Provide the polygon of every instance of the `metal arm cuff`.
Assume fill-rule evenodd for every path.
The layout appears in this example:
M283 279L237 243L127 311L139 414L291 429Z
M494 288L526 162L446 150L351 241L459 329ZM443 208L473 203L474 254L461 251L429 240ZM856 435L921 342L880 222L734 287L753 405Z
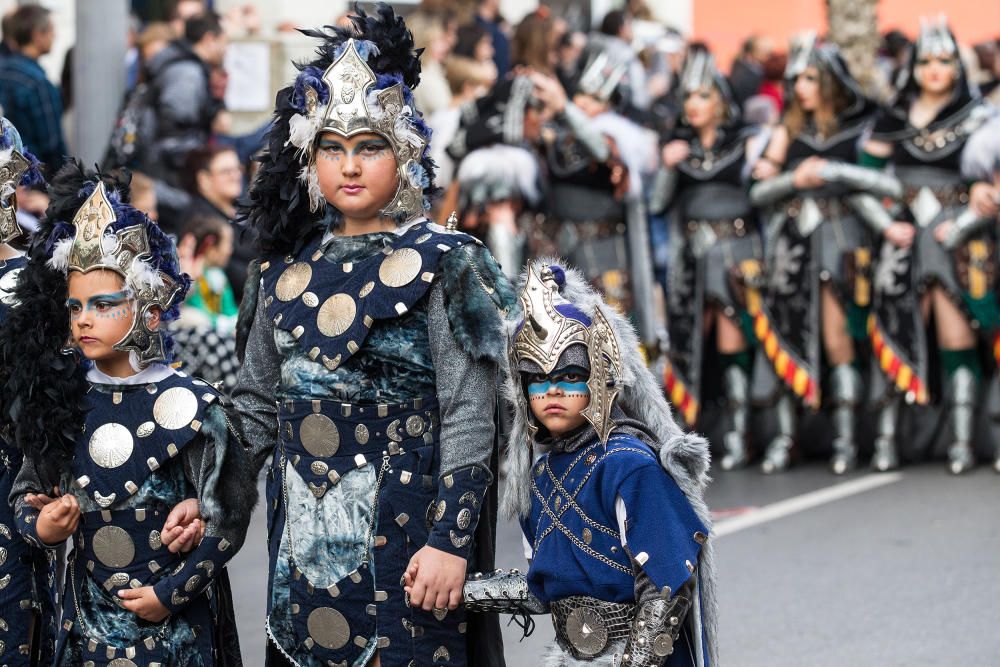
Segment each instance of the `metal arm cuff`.
M796 190L793 181L794 175L793 171L786 171L772 178L755 183L750 190L749 196L751 204L756 207L769 206L792 195Z
M668 600L663 598L653 599L640 604L635 617L632 622L630 633L621 662L621 667L659 667L667 656L673 653L675 640L679 637L683 621L691 605L691 600L679 594Z
M516 569L506 571L501 569L489 574L476 573L470 576L464 585L463 600L465 606L469 611L483 612L538 615L548 613L547 606L529 591L525 576Z
M877 198L867 193L859 193L848 197L851 206L855 211L876 233L880 234L884 233L893 222L893 218Z
M596 162L606 162L610 157L610 150L603 136L593 128L589 118L581 109L571 102L567 102L562 115L566 125L570 128L578 140Z
M947 249L952 250L974 233L990 225L993 221L989 218L980 217L970 208L966 208L956 217L951 227L942 244Z
M825 181L844 185L854 190L868 193L878 197L889 197L898 201L903 195L902 186L898 179L882 171L836 161L829 161L823 169L821 175Z
M666 209L673 197L676 188L677 180L677 174L676 170L665 167L661 167L656 174L652 186L649 204L650 212L656 214L662 213Z

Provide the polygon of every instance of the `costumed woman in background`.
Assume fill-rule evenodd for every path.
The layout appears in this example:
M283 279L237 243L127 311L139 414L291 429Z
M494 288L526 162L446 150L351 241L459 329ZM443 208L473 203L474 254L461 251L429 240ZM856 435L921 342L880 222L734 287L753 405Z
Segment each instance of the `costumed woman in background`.
M776 127L765 153L754 168L755 183L750 194L752 204L766 208L766 289L748 289L747 303L766 363L774 372L756 372L751 395L760 401L776 401L778 433L768 445L761 467L766 474L783 470L790 464L797 424L796 398L808 409L820 409L823 368L828 368L834 433L831 470L840 475L857 466L856 410L863 398L862 376L857 366L856 348L867 341L866 316L870 303L871 231L888 236L899 233L881 206L881 197L899 197L899 184L888 175L856 165L862 139L875 110L848 72L836 46L817 44L813 34L793 44L786 73L790 99L781 123Z
M742 467L748 462L749 405L752 331L743 305L742 274L745 266L758 273L764 246L747 192L754 147L758 156L763 144L757 141L757 129L744 124L725 78L719 73L707 51L691 54L680 81L683 109L682 121L662 150L664 165L654 183L650 207L654 214L672 206L674 248L669 285L668 317L669 347L665 378L667 395L689 428L693 427L703 406L702 372L707 334L714 332L714 342L719 355L730 419L724 438L724 455L720 463L724 470Z
M419 63L409 31L388 5L379 4L374 15L352 15L350 25L305 33L321 40L317 56L278 97L275 122L246 213L261 242L260 281L250 280L240 329L247 338L244 363L234 396L257 466L273 455L267 482L269 529L268 665L496 665L502 658L497 620L472 618L459 606L467 565L491 568L493 555L496 386L499 365L505 354L501 312L513 304L513 291L488 252L471 237L431 223L424 216L436 191L428 148L429 132L413 102L412 91L419 81ZM406 596L399 584L408 566L414 574L412 593Z
M513 571L473 577L464 590L467 606L519 614L551 612L557 637L544 662L548 667L587 665L615 667L704 666L717 664L715 583L710 535L711 518L702 496L708 481L709 452L706 440L678 429L655 378L646 368L635 331L625 318L603 300L578 271L564 268L551 259L532 262L520 297L524 319L510 321L510 370L506 390L514 414L504 506L507 517L520 519L530 566L526 576Z
M891 163L895 175L903 182L905 208L893 224L909 231L898 243L883 245L877 273L872 343L879 371L873 393L880 408L872 467L883 472L899 467L897 429L902 402L928 403L931 361L925 327L933 312L935 337L943 387L939 395L950 418L951 440L948 450L948 469L956 475L972 468L975 462L973 447L975 415L986 377L981 359L990 357L976 349L1000 324L996 298L996 224L1000 192L993 182L997 156L984 149L988 133L1000 131L990 106L980 98L963 65L957 44L943 18L923 22L903 83L892 105L883 111L865 148L865 159L875 167ZM1000 455L995 454L996 469L1000 472Z
M211 387L169 367L170 340L159 328L173 317L190 281L179 272L174 245L145 214L128 205L128 185L114 178L85 174L77 163L69 163L52 179L52 202L30 248L29 260L14 291L15 304L3 326L3 403L25 460L11 493L18 530L35 547L55 548L73 536L55 665L227 665L239 662L239 647L222 623L232 618L225 587L225 565L242 543L256 494L250 469L218 397ZM187 554L178 553L172 544L177 529L167 523L173 507L194 504L205 524L200 544ZM32 498L57 487L66 493L38 510Z
M16 531L13 509L7 501L22 461L22 454L5 432L0 432L0 543L3 557L0 561L0 581L6 582L0 590L0 664L20 667L51 664L54 649L55 619L53 594L55 587L55 552L35 548L26 543ZM16 188L44 183L37 159L24 148L16 127L0 116L0 324L6 319L7 311L14 304L13 291L19 274L28 261L13 244L23 240L24 233L16 219L17 207Z

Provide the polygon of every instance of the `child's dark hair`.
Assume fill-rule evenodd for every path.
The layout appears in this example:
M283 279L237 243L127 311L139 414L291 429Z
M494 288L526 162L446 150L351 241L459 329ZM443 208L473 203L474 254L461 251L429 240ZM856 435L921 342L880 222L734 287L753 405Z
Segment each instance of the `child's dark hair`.
M191 217L183 227L182 238L191 235L195 240L195 256L198 257L204 254L207 249L217 244L229 222L220 216L209 214L199 214Z

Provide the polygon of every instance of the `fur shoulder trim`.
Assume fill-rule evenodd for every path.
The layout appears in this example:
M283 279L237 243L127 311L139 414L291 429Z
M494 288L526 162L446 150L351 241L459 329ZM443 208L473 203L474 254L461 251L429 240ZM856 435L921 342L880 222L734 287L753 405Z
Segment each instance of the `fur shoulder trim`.
M516 301L514 289L488 250L482 245L471 243L445 253L441 261L441 281L444 292L445 307L453 335L461 348L475 359L487 359L498 364L504 363L506 358L506 343L504 319Z

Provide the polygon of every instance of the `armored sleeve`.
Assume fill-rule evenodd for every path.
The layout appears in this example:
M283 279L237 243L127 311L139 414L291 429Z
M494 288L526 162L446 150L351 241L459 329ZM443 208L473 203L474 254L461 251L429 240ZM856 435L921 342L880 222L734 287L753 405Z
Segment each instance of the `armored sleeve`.
M253 323L248 334L244 359L233 394L233 398L243 439L255 469L260 469L276 443L278 429L277 410L275 396L280 377L280 357L275 344L272 324L266 313L263 299L258 299Z
M437 381L437 396L440 408L440 472L438 502L446 508L442 518L434 524L427 542L430 546L468 559L482 501L489 485L494 480L489 467L494 445L494 414L496 402L497 366L489 360L476 360L459 346L452 331L445 309L442 287L438 284L431 289L428 322L432 355Z
M255 477L255 471L235 433L231 429L223 406L216 404L207 408L199 436L182 450L185 474L195 488L202 516L206 524L204 537L196 548L187 554L181 568L155 584L154 591L160 600L172 613L181 609L208 588L243 543L257 496Z

